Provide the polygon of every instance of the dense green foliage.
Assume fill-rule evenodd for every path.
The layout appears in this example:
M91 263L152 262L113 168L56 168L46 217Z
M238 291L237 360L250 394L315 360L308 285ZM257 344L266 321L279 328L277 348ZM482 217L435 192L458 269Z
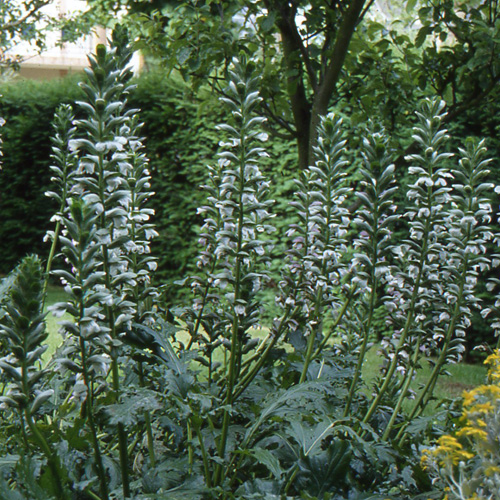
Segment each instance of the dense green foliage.
M300 498L314 499L412 498L416 495L441 498L420 464L420 449L443 430L452 414L424 417L439 377L464 351L465 333L477 303L477 283L496 265L486 252L486 244L500 241L490 222L498 216L488 195L497 187L488 181L490 163L483 143L470 140L452 156L447 149L449 137L443 126L445 103L438 99L423 100L415 114L413 138L418 146L407 160L410 164L406 186L397 181L391 143L383 127L368 123L351 153L342 121L332 113L320 120L314 163L295 178L286 218L276 225L267 168L267 134L262 131L265 119L259 115L261 79L256 64L243 56L233 61L220 107L225 119L213 132L220 142L221 152L208 163L204 202L197 210L202 219L196 274L185 280L192 299L173 311L152 279L157 265L151 242L158 235L151 221L152 180L141 137L144 131L131 104L131 74L125 65L130 55L118 30L110 50L100 45L90 61L78 105L59 107L54 124L52 197L57 203L49 237L64 263L48 262L68 295L51 310L65 316L61 324L63 343L46 366L42 362L46 333L43 313L45 277L39 258L26 257L0 288L0 342L4 349L0 364L3 387L0 492L6 500L169 498L197 499ZM381 336L380 377L367 383L362 370L372 338ZM435 359L424 387L413 387L412 378L432 352ZM360 165L358 190L352 194L345 166L353 156ZM286 245L285 258L273 259L273 244L279 232ZM271 286L272 260L279 281ZM410 409L404 403L410 395L417 399ZM274 311L266 297L272 291ZM259 331L268 316L269 329Z
M9 186L0 193L0 208L2 215L0 226L0 250L2 257L0 273L5 273L16 265L21 257L34 252L44 257L48 248L44 248L43 241L48 222L55 208L44 195L50 184L51 123L58 104L72 102L78 97L77 88L73 79L49 84L41 84L34 82L23 82L22 86L16 82L2 88L1 114L9 119L2 129L4 154L2 169L2 186Z
M268 127L294 140L297 161L302 169L309 165L319 118L333 106L360 124L368 119L381 120L394 138L400 138L417 100L430 93L440 96L446 104L448 122L480 108L488 101L498 100L498 23L500 12L497 0L394 0L390 1L342 0L332 2L325 0L153 0L89 0L88 16L95 20L97 12L101 22L114 26L118 9L128 13L124 19L134 31L136 46L146 54L153 55L162 66L178 71L195 89L204 84L221 91L226 70L232 58L242 50L260 63L264 79L262 113L269 118ZM402 150L401 163L403 159L407 144Z

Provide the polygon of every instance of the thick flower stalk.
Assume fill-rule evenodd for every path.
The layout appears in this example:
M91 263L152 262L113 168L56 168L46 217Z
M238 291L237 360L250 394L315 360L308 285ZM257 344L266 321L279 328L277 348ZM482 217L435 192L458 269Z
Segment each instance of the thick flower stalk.
M200 210L207 216L201 235L207 246L199 258L200 276L193 279L193 284L196 295L194 311L190 314L189 326L194 340L199 340L200 326L209 327L203 335L204 349L210 366L212 349L205 345L218 340L227 351L226 361L220 369L224 371L223 384L220 389L224 406L222 427L218 444L218 453L221 458L225 457L231 416L231 406L235 399L235 387L242 368L243 355L256 345L250 334L250 329L258 325L260 304L258 294L268 279L267 267L269 262L268 249L270 245L268 234L273 232L274 228L270 223L271 215L268 210L272 202L267 200L268 184L259 169L259 160L265 153L258 143L267 138L259 131L264 119L255 115L255 109L261 101L257 90L259 81L252 64L243 59L234 62L230 74L230 80L222 101L231 112L231 122L218 127L225 135L218 167L210 169L209 204ZM220 484L226 474L219 464L214 471L213 484ZM214 303L208 309L209 302Z
M390 313L393 330L390 337L382 340L388 362L374 397L362 421L368 422L394 382L393 375L401 374L399 385L399 398L395 405L391 420L384 433L386 439L407 393L418 361L432 332L433 317L430 313L441 299L438 291L441 278L440 259L445 248L446 227L445 222L446 209L450 202L448 182L450 175L448 171L447 160L452 156L442 150L448 136L441 126L444 102L428 100L423 103L421 111L417 113L418 123L414 128L413 137L423 152L409 157L413 164L408 173L416 179L409 187L407 194L410 205L405 214L409 232L408 238L394 249L395 261L387 287L387 297L385 304Z
M45 389L44 382L49 374L49 370L42 367L42 356L47 348L45 341L48 335L45 326L45 315L42 310L43 298L43 276L41 263L38 257L30 256L24 259L14 272L14 277L8 292L8 299L3 306L5 311L0 324L0 339L9 353L0 359L0 368L3 372L7 390L0 399L2 406L18 412L22 427L26 426L30 435L30 439L34 441L46 458L54 484L54 493L59 500L70 498L66 487L66 476L62 469L58 455L52 447L46 433L41 431L42 426L37 417L38 412L54 393L53 389ZM26 441L25 453L29 448L28 441Z
M420 394L409 418L413 418L421 413L429 401L438 378L447 362L458 362L464 349L466 330L469 325L473 307L479 308L476 287L480 275L492 267L491 259L486 255L486 246L494 237L489 226L493 212L489 196L495 186L486 180L490 173L488 166L491 160L486 157L486 149L483 142L468 141L465 149L459 149L461 157L457 165L450 171L453 176L451 199L451 206L446 222L447 233L446 244L446 258L442 263L441 280L438 292L444 299L435 304L433 336L429 340L432 349L437 354L437 358L427 382Z
M310 363L314 357L318 356L327 341L335 331L335 326L328 332L324 331L324 316L332 314L336 326L345 311L346 297L342 300L339 292L348 268L342 258L347 252L346 238L350 217L345 203L348 190L344 182L346 161L343 154L346 143L342 135L341 121L331 114L322 119L318 133L318 144L315 149L316 161L314 166L309 167L297 183L297 198L293 203L299 221L289 227L288 236L293 240L287 265L281 285L282 295L279 301L285 310L292 308L294 313L287 321L288 335L302 337L306 343L303 368L300 378L301 382L305 381Z
M349 351L356 354L357 359L344 411L345 417L349 414L353 403L370 339L374 337L373 327L375 314L384 297L384 289L390 278L390 267L391 254L394 248L393 235L394 224L399 217L393 199L397 189L394 177L395 169L388 145L388 141L383 132L369 131L363 141L363 167L360 171L362 178L357 196L361 205L352 223L357 235L352 243L355 250L352 268L355 274L353 279L360 291L356 299L357 307L354 313L356 330L351 333L348 343Z
M124 179L124 186L129 190L129 196L122 201L128 217L127 228L123 232L127 239L123 245L123 259L128 262L128 269L135 275L135 279L125 282L123 288L131 302L135 304L136 310L135 323L152 323L151 315L153 311L152 301L158 294L152 284L151 274L157 269L157 263L155 257L151 255L151 242L159 234L150 219L154 214L154 210L148 207L147 202L154 194L151 190L151 177L148 168L148 160L143 150L144 146L139 135L142 125L138 120L138 115L133 115L127 124L122 126L121 134L127 139L123 160L129 164L129 169Z
M151 323L152 300L156 294L151 285L150 274L157 264L150 254L150 240L157 234L149 220L153 212L145 204L151 195L147 160L143 152L136 110L128 110L126 106L132 73L127 66L131 56L130 50L124 45L121 32L114 36L112 49L98 46L95 56L89 56L90 68L86 70L87 78L81 85L86 99L78 104L86 117L76 121L76 137L69 141L76 165L74 176L63 186L69 199L81 200L88 211L95 213L92 251L93 267L100 269L91 283L96 302L92 307L101 309L92 322L93 327L100 335L97 347L101 352L102 368L108 370L102 380L107 381L108 371L114 402L118 401L122 392L122 377L118 365L118 357L129 354L129 349L123 341L132 336L131 342L137 343L138 335L141 347L150 347L136 328L136 323ZM127 436L124 425L118 421L118 439L124 497L130 496ZM70 273L77 279L86 264L81 260L73 264ZM70 232L70 225L80 223L72 218L78 213L71 210L65 220L66 232ZM85 346L80 345L81 357L84 350L95 343L96 338L89 339ZM75 310L75 324L80 325L82 319ZM70 246L71 239L61 240L63 246Z
M74 119L73 108L69 105L61 105L56 111L53 124L54 132L52 138L52 157L53 165L49 166L52 172L51 182L55 184L55 189L46 193L47 196L55 200L58 205L58 209L51 221L57 223L53 231L48 231L47 236L51 242L51 246L46 266L46 273L45 288L46 290L53 260L55 256L61 227L61 218L67 210L67 202L69 195L69 191L73 185L73 179L75 172L77 161L77 154L71 150L70 145L76 137L76 127L73 126Z
M98 437L98 429L94 418L98 407L97 395L108 385L106 380L111 360L104 347L109 343L110 337L109 329L101 324L101 319L104 315L103 303L109 296L104 287L104 275L99 255L102 250L97 233L97 221L98 215L94 213L93 207L81 200L75 199L70 204L68 214L61 217L62 233L59 237L63 256L71 271L56 270L52 273L61 279L68 298L65 302L55 304L51 309L57 315L69 313L73 319L61 321L61 332L66 339L57 361L63 370L71 373L74 380L72 399L76 405L82 408L89 428L94 454L95 464L101 497L106 500L108 496L107 481L100 441Z

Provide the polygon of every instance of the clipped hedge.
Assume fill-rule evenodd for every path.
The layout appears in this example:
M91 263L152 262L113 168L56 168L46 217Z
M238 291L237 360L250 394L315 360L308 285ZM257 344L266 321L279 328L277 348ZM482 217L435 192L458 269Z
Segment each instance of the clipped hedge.
M1 130L3 141L2 169L0 173L0 273L7 273L26 254L35 252L44 255L47 249L43 243L43 239L48 222L54 210L51 201L43 195L50 181L50 145L51 121L56 107L62 102L71 102L78 96L78 89L74 78L48 83L27 81L4 84L0 89L0 115L7 121Z

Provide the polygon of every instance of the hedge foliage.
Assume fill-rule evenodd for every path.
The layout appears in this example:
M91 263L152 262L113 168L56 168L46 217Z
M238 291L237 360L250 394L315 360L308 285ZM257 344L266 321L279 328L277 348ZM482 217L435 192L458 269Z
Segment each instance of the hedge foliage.
M51 132L51 123L54 111L61 102L71 102L79 94L75 79L68 79L48 84L30 81L10 83L1 87L0 115L5 117L6 123L2 128L3 148L2 170L0 174L0 211L1 215L0 226L0 273L6 273L11 270L21 257L31 252L45 254L47 249L42 242L48 222L54 211L52 204L44 195L50 180L49 166L50 162L51 144L49 139Z

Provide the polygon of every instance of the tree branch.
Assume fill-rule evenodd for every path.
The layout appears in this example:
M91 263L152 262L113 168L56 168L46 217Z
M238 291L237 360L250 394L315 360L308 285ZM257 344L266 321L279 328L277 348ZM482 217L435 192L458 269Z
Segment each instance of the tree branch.
M444 122L449 122L451 121L461 114L479 104L497 87L500 82L500 78L498 77L493 80L488 87L478 94L472 97L466 102L462 101L462 102L454 106L449 106L447 113L444 118Z
M2 25L0 25L0 31L6 31L15 28L23 23L32 16L38 11L42 8L49 4L51 0L42 0L35 3L32 8L28 11L22 16L14 21L9 22Z
M293 126L287 121L277 115L271 108L265 100L262 103L262 104L265 115L267 117L273 121L288 132L291 136L296 137L297 133ZM280 137L286 137L286 134L280 134ZM280 133L276 131L276 135Z
M369 0L368 4L365 6L362 12L359 17L357 24L359 24L364 18L367 13L371 7L375 0Z
M284 3L278 7L274 7L275 12L279 11L280 16L277 24L283 38L287 37L287 42L294 51L300 52L304 66L306 70L312 88L316 89L318 83L316 73L312 66L310 58L296 24L295 19L297 7L294 4L293 8L289 8L287 4ZM266 2L267 5L270 2Z

